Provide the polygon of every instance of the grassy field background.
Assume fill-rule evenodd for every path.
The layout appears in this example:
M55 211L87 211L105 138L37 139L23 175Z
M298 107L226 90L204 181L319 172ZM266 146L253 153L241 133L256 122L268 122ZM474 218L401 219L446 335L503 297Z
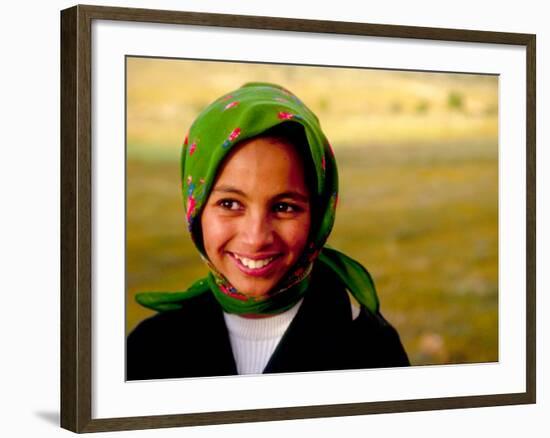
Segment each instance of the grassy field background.
M134 303L135 292L153 290L183 290L195 279L207 273L186 233L185 217L180 192L179 151L187 129L200 110L217 97L249 81L277 82L295 92L318 116L334 148L339 167L341 192L336 222L329 243L362 262L369 269L377 285L383 314L396 326L414 365L498 361L498 79L492 76L351 69L262 65L131 58L127 60L127 214L126 235L127 331L152 313Z

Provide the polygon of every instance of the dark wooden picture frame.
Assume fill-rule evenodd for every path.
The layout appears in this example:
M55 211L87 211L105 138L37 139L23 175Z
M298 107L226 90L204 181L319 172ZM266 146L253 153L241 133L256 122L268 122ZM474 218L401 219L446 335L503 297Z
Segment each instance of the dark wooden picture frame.
M536 193L535 186L535 142L536 80L535 75L536 35L525 34L402 26L202 13L86 6L80 5L61 11L61 426L75 432L90 432L263 421L342 416L534 403L536 399L535 240ZM525 392L501 394L325 405L116 418L92 419L92 238L92 98L91 83L92 61L92 24L93 20L105 20L269 30L395 38L404 38L523 46L526 50L526 188L526 325Z

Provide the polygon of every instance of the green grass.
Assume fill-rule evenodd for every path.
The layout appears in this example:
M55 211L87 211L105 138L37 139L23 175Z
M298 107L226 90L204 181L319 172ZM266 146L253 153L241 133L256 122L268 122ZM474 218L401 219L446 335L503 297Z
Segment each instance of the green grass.
M328 243L362 262L373 275L381 301L382 312L397 329L414 364L462 363L498 360L498 166L496 145L470 142L444 144L358 147L336 148L340 174L340 200L335 227ZM155 160L145 156L129 156L127 170L127 330L151 313L135 304L133 297L137 291L156 290L182 290L206 271L187 235L180 190L178 155Z

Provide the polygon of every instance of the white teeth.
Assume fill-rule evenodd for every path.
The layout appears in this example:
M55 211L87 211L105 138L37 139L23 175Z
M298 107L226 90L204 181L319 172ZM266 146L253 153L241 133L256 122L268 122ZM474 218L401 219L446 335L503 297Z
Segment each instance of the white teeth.
M235 254L233 255L245 266L250 269L257 269L265 267L268 264L272 261L274 257L270 257L265 259L258 260L254 260L239 256Z

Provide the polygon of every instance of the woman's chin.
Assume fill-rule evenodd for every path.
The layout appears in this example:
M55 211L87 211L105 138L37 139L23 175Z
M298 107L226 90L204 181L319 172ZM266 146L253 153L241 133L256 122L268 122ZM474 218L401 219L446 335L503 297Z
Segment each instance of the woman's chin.
M237 288L237 289L250 298L261 299L266 298L269 294L271 288L247 288L245 287L241 289Z
M253 281L255 282L243 281L239 281L237 280L233 282L229 279L228 279L233 286L240 292L244 294L250 298L260 299L268 296L270 291L275 287L276 283L274 282L263 282Z

